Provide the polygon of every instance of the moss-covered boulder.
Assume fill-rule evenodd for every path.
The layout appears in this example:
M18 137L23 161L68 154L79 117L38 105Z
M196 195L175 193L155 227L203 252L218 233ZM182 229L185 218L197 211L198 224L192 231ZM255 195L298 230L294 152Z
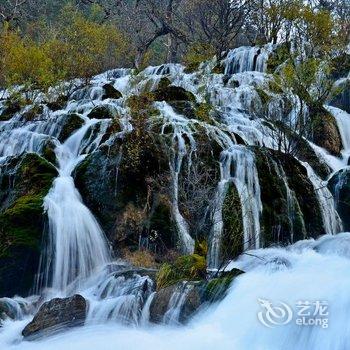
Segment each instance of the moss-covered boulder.
M233 281L236 277L244 273L242 270L236 269L235 268L227 272L223 272L220 276L213 278L204 284L203 293L203 299L208 302L216 302L222 300L226 296L227 292Z
M197 254L193 254L191 255L180 256L173 264L167 263L163 264L160 269L157 275L157 289L162 289L164 288L185 280L187 281L194 280L203 280L206 275L206 258Z
M346 112L350 113L350 80L348 79L339 85L339 89L337 89L337 91L330 99L329 103L330 105L341 109L346 111Z
M68 114L65 118L65 122L57 138L58 138L61 143L62 143L76 131L84 124L84 121L82 117L77 114L73 113L72 114Z
M121 93L121 92L114 88L115 87L111 84L105 84L103 87L104 95L103 93L102 100L107 99L118 99L123 97Z
M89 118L92 119L111 119L113 118L113 114L112 109L105 105L100 105L102 106L97 106L94 108L92 110L88 115Z
M40 253L40 246L43 228L43 200L51 186L53 180L57 175L56 169L48 162L36 154L27 154L22 157L11 158L2 168L0 180L0 295L12 295L16 293L25 295L33 284L35 274L38 270L38 264Z
M325 179L333 172L328 165L324 162L319 159L314 150L307 141L285 125L279 122L276 122L271 125L269 122L266 126L273 129L272 134L280 135L281 139L276 141L280 141L282 143L288 141L290 144L290 154L291 154L301 161L309 163L316 173L320 178Z
M242 253L242 249L244 240L243 229L243 223L241 203L239 195L235 185L232 183L230 183L226 195L225 199L223 203L222 213L223 223L223 232L221 240L220 251L220 261L224 262L237 257L238 255Z
M49 109L53 111L63 110L64 109L66 105L68 100L67 96L61 95L56 99L57 100L47 102L46 104Z
M327 111L323 107L322 109L310 110L310 116L312 119L312 138L313 142L320 146L324 148L330 153L338 157L343 147L342 145L341 136L339 132L335 118Z
M42 114L44 109L42 105L35 104L35 105L29 107L22 115L23 119L28 122L29 121L31 121L38 117L40 117Z
M5 107L2 111L0 115L0 121L7 121L10 119L17 113L21 110L22 106L20 102L16 100L12 101L10 100L6 100L5 103Z
M177 101L183 101L196 102L196 99L194 95L190 92L181 87L175 86L161 86L151 93L155 101L164 101L168 102Z
M335 199L337 212L342 220L345 231L350 231L350 169L342 169L332 176L328 183L328 187L333 195Z
M261 221L262 231L261 242L263 246L268 246L275 243L289 243L309 237L316 237L324 233L322 218L318 200L314 190L314 188L307 175L307 171L293 156L268 149L254 147L261 191L261 198L263 205L263 209Z

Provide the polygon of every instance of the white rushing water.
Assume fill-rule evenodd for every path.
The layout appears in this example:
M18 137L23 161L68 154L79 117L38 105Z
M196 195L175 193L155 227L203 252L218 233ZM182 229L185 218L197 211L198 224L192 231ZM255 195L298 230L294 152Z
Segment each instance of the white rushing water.
M45 262L46 287L52 287L55 292L65 293L66 289L70 284L79 280L85 280L102 267L110 260L109 252L103 232L90 210L84 205L79 193L75 187L71 174L75 167L83 157L79 154L81 143L88 129L99 121L87 119L84 125L66 140L64 144L58 146L55 151L58 163L59 177L54 180L53 186L44 200L44 207L49 219L49 241L47 255L49 260Z
M200 314L185 328L158 326L136 329L113 324L100 326L88 326L34 342L14 342L25 322L8 322L0 336L0 347L5 349L32 350L60 350L64 348L68 350L93 350L99 347L107 350L126 349L140 349L145 350L157 348L199 350L213 348L243 350L344 350L350 348L350 330L347 326L350 309L350 302L348 297L350 290L350 278L347 273L350 267L350 233L344 233L337 236L326 236L317 241L302 241L287 248L260 249L243 256L229 267L237 267L248 271L236 279L230 290L229 294L223 301ZM307 305L303 312L310 316L302 316L301 305ZM271 329L260 322L259 315L265 322ZM320 320L317 325L313 325L316 319ZM266 303L271 303L271 309ZM319 309L322 302L323 309ZM265 300L264 306L260 303Z

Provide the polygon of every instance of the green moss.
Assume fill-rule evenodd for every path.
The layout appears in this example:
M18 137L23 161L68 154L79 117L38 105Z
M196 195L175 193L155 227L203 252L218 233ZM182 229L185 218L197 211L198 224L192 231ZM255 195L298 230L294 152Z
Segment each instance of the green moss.
M211 280L205 285L204 294L204 300L212 302L222 300L225 296L234 279L238 276L244 273L244 272L238 269L234 269L231 271L226 273L222 276Z
M225 70L225 67L220 64L218 64L212 69L212 73L215 74L224 74Z
M2 188L3 196L7 198L8 204L0 214L0 257L10 256L12 249L16 249L20 246L24 246L32 248L38 249L41 239L42 230L43 200L48 191L51 186L53 179L57 174L55 168L42 158L34 154L27 154L22 160L16 160L17 164L15 167L15 174L12 180L15 186L14 188Z
M210 104L206 103L202 103L198 105L198 106L195 110L195 115L197 119L204 122L208 124L213 124L213 121L210 116L211 113L213 108Z
M182 256L176 259L175 263L173 264L166 263L162 265L157 275L157 289L161 289L174 284L181 281L200 280L204 279L206 275L206 262L205 257L201 256L197 254L191 254L193 255Z
M168 88L171 84L171 82L167 77L163 77L159 82L158 87L158 89L164 89Z
M243 235L243 221L242 216L241 203L239 195L237 190L234 184L230 184L229 188L226 195L223 205L222 215L223 217L223 234L221 243L220 248L220 257L222 262L235 258L242 253L244 240Z

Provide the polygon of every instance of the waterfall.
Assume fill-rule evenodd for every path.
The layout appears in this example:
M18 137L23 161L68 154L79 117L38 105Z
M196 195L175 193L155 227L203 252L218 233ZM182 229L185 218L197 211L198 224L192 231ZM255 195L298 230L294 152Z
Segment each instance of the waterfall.
M174 325L180 324L180 318L182 309L185 302L189 294L193 288L193 285L188 284L184 282L176 287L169 301L168 309L164 316L163 320L163 324Z
M104 266L110 259L109 252L104 235L98 223L90 211L83 203L79 193L75 187L71 174L75 167L83 158L79 153L81 142L88 129L99 121L96 120L87 120L81 128L68 138L64 144L58 146L55 151L59 166L59 177L55 179L52 187L44 201L44 207L49 219L49 243L46 253L46 263L44 267L44 285L51 287L56 291L64 293L69 285L78 279L85 280L99 268Z
M267 62L269 55L271 51L271 47L269 45L265 47L240 47L236 49L230 51L225 61L226 66L225 70L225 74L231 75L232 74L245 72L252 71L265 72L267 67Z
M220 249L223 226L222 209L228 187L229 182L233 182L237 189L240 199L242 211L244 241L242 243L244 249L257 248L260 246L260 217L262 210L262 206L260 194L260 188L257 170L255 164L254 154L244 146L236 145L222 152L220 164L221 174L221 180L218 186L214 207L212 235L208 255L208 266L211 268L217 268L220 263Z
M189 254L193 252L194 248L194 241L190 235L188 225L185 219L180 212L178 200L179 192L179 176L185 155L187 158L188 167L191 167L191 157L196 148L195 140L192 134L193 131L188 124L188 120L184 117L175 113L171 106L170 106L164 102L155 104L161 113L164 120L161 132L164 135L167 125L173 128L171 151L170 160L169 164L172 178L172 210L179 237L181 251L185 254ZM189 144L186 144L186 140L189 140Z
M300 207L298 202L294 191L289 187L288 180L287 176L282 166L274 161L273 160L273 164L277 174L282 181L286 192L287 212L288 219L290 231L291 243L294 243L294 234L295 232L294 223L298 210L300 213ZM303 217L301 215L302 232L304 237L308 236L307 235L305 224Z
M333 115L337 123L338 129L341 137L343 148L342 153L344 166L348 165L350 154L350 114L342 110L335 107L327 106L326 105L327 110Z
M330 234L335 234L342 231L342 223L340 218L336 210L335 205L334 199L332 195L327 186L327 183L321 180L315 173L311 166L307 163L302 162L307 171L308 176L314 188L316 196L317 196L322 216L323 224L325 233Z

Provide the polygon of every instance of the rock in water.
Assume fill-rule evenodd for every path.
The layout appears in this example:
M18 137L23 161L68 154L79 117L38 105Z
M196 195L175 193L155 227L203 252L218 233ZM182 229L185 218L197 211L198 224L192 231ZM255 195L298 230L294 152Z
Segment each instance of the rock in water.
M26 326L22 332L22 335L26 338L31 339L56 333L64 328L80 326L83 325L86 317L87 309L87 301L80 295L75 295L71 297L62 299L58 298L53 299L43 304L31 322Z

